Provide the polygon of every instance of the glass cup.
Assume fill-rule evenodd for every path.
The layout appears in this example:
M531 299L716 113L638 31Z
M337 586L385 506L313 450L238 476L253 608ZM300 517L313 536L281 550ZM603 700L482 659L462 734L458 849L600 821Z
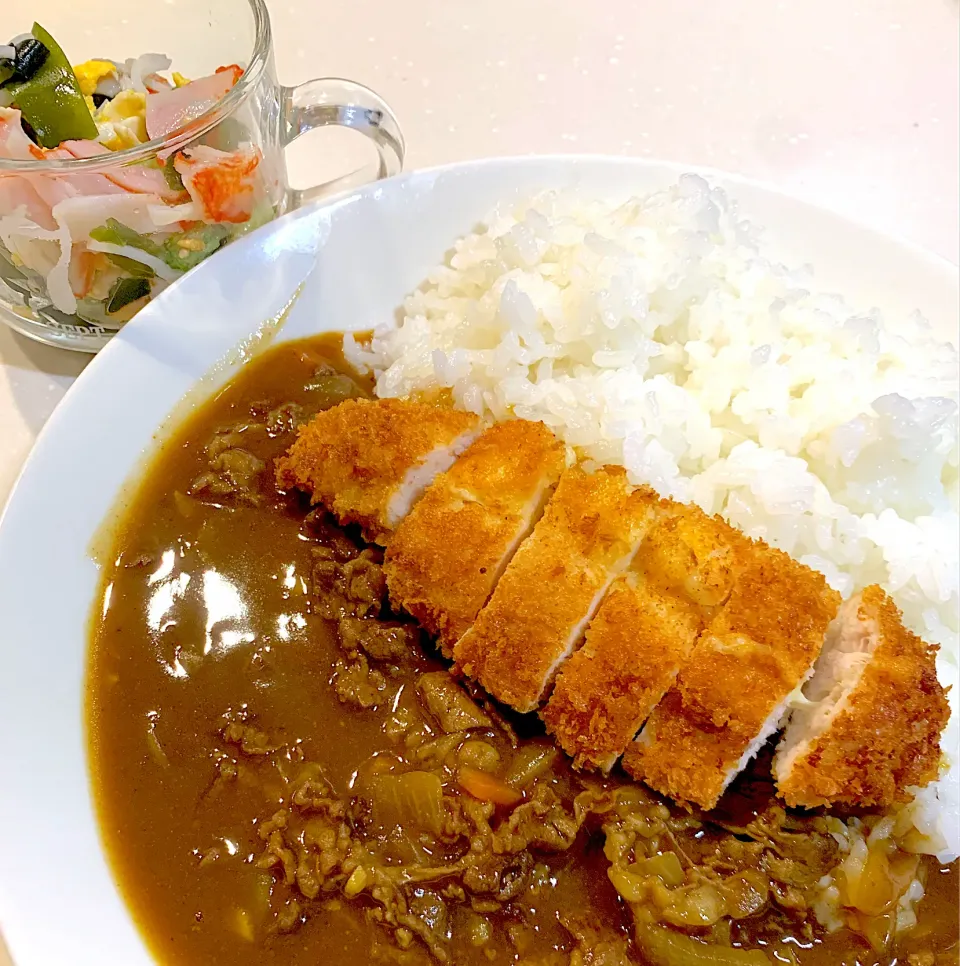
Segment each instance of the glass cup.
M325 193L400 172L404 148L398 123L383 99L363 86L343 79L316 79L291 88L277 83L269 19L264 0L165 0L137 11L118 0L88 5L55 0L34 0L23 8L23 23L4 13L0 29L13 36L29 31L35 20L55 38L73 65L103 57L119 62L157 52L170 60L149 58L117 68L124 83L135 83L146 92L105 102L116 125L106 128L98 108L99 141L72 141L57 149L39 150L8 109L0 111L0 319L30 338L69 349L94 353L145 304L188 269L223 245L277 216ZM289 188L283 148L306 131L329 125L349 127L369 137L377 151L376 161L331 183L300 191ZM184 97L191 102L189 122L168 134L123 148L140 122L120 119L124 111L146 104L145 127L162 133L164 117L175 117ZM203 79L206 100L181 83Z

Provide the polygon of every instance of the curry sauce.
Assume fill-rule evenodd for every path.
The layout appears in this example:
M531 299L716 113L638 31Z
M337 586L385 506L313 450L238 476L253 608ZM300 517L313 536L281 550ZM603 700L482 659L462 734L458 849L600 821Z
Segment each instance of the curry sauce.
M106 849L121 888L157 960L179 966L392 963L522 964L541 966L724 964L728 966L957 963L958 864L943 868L927 857L915 869L925 886L916 926L898 943L889 941L890 912L883 904L828 934L814 915L819 881L838 863L838 847L822 814L786 811L773 797L768 756L742 777L711 814L682 810L616 772L608 780L575 772L533 720L506 712L466 682L454 682L430 639L408 618L388 610L380 552L274 481L273 462L291 446L298 424L344 399L368 394L371 386L346 368L334 339L321 338L277 346L250 362L233 381L187 419L152 460L118 527L92 634L88 714L94 787Z

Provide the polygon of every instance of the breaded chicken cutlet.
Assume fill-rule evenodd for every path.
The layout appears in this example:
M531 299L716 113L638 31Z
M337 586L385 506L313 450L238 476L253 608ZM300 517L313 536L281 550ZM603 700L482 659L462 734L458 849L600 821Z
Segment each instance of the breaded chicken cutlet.
M476 439L448 471L439 475L393 534L383 564L391 600L412 615L429 632L436 635L442 651L449 657L458 639L467 631L490 595L513 554L535 524L567 463L566 448L541 422L512 420L491 426Z
M814 807L834 803L856 806L887 806L910 797L905 791L911 785L923 785L936 778L940 764L939 736L949 717L950 707L936 673L936 649L903 627L899 610L883 590L874 584L845 602L827 632L825 644L799 706L793 711L773 761L778 792L790 806Z
M663 500L657 510L662 520L652 528L640 546L630 572L613 587L586 631L584 645L562 666L553 692L540 717L578 767L594 767L608 773L677 677L704 626L730 594L736 579L745 538L718 518L705 515L699 508Z
M660 499L651 488L631 486L622 467L567 467L564 448L542 424L513 420L482 431L476 416L405 400L350 400L314 418L276 468L279 485L304 489L345 523L359 522L368 538L387 546L385 567L392 604L413 614L454 658L458 669L518 711L539 710L549 730L580 767L609 770L620 755L627 772L673 799L711 809L730 782L795 709L774 764L780 793L791 806L885 804L908 797L907 787L935 779L948 708L934 666L934 649L905 630L894 604L874 586L843 606L820 574L692 506Z
M622 761L628 773L666 795L712 809L724 790L781 724L791 693L807 678L822 645L826 628L837 612L841 599L820 574L761 542L742 537L743 545L736 583L725 603L701 634L675 685L652 713L636 741L628 749Z
M474 414L403 400L350 399L317 415L311 422L300 428L297 441L277 463L276 478L282 488L298 488L310 493L311 502L323 504L343 524L358 523L368 541L384 544L429 483L439 473L449 468L479 433L479 419Z
M659 499L650 488L630 488L623 468L603 467L591 473L578 466L565 471L540 521L514 556L475 623L454 646L454 657L464 674L477 680L491 695L521 712L536 710L558 668L579 643L582 633L615 578L626 569L647 529L655 522Z

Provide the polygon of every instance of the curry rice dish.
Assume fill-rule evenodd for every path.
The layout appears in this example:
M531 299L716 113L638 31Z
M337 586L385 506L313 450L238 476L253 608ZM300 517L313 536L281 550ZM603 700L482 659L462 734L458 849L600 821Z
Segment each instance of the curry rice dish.
M327 338L282 345L251 362L164 445L119 525L92 641L89 713L95 788L108 851L122 889L159 961L171 964L515 963L524 966L768 966L782 961L800 966L956 964L958 869L914 850L896 806L937 775L947 705L933 669L934 648L909 633L884 591L868 586L842 604L820 575L714 518L629 483L620 469L579 464L542 424L517 420L485 427L469 414L407 401L375 401Z

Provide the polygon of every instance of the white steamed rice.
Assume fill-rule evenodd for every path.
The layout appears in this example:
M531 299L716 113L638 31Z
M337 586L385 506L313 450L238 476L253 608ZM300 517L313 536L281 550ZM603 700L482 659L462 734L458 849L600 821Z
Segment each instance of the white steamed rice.
M589 459L624 464L635 482L649 483L664 495L696 503L820 570L843 595L875 582L890 591L914 631L941 645L939 671L944 684L957 682L960 527L958 520L958 358L955 346L940 341L920 314L886 319L876 310L857 312L837 296L816 291L810 274L778 264L765 254L756 230L740 219L732 200L698 176L686 175L672 188L644 197L606 201L553 192L494 212L483 228L457 242L453 255L405 302L402 322L378 328L369 347L346 338L347 360L375 371L380 397L450 388L458 405L486 416L541 419ZM956 686L950 696L954 713L944 742L953 766L938 784L923 791L912 808L915 823L942 858L960 851L957 696Z

